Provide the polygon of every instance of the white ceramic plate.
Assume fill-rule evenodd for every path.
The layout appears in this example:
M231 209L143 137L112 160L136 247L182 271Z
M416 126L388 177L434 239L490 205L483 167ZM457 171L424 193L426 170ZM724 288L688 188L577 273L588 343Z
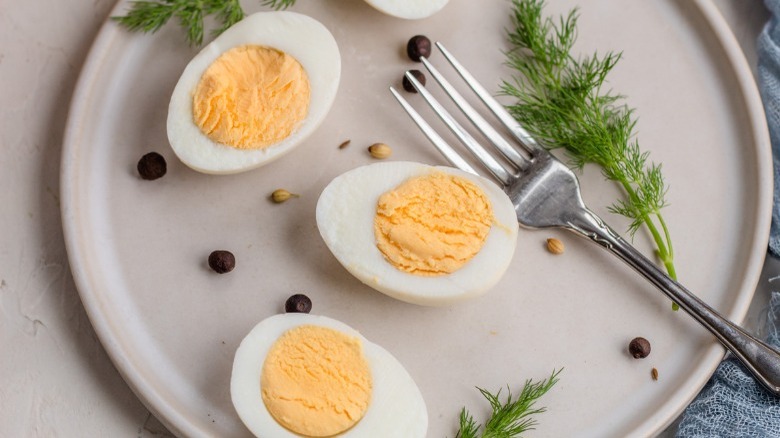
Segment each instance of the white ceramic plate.
M440 14L423 21L405 21L382 15L359 0L301 0L294 10L314 16L331 29L340 44L343 60L342 84L332 111L319 131L295 152L257 171L231 176L210 176L194 172L179 163L166 142L165 123L169 97L180 72L196 51L187 47L178 28L169 25L155 36L132 34L107 21L93 47L74 96L64 150L62 176L63 220L71 267L87 311L106 350L134 391L169 428L182 436L247 436L229 401L231 359L240 340L259 320L280 311L287 296L302 291L314 300L314 312L342 320L397 356L417 381L428 404L431 437L454 436L458 412L465 404L481 419L487 408L474 386L495 390L507 385L517 390L526 378L540 379L563 367L559 384L540 402L548 408L533 436L647 436L662 430L701 388L725 351L684 313L674 313L662 295L607 253L587 242L559 232L521 231L516 255L508 275L486 296L451 308L428 308L397 302L365 287L346 272L326 249L315 226L314 210L319 192L335 175L372 161L364 147L380 140L393 146L393 159L443 163L386 91L412 63L402 53L408 37L421 32L445 43L489 87L510 73L501 63L510 5L505 0L453 0ZM624 56L610 82L637 109L639 142L663 168L671 190L665 216L672 229L681 281L731 318L739 321L745 313L760 272L768 233L771 190L770 156L763 114L750 72L723 20L708 2L594 0L582 3L578 51L624 51ZM620 231L628 224L605 209L620 193L589 167L581 177L586 202ZM140 180L134 169L140 155L157 150L169 160L168 175L154 182ZM237 270L223 277L208 271L205 259L213 249L230 249L237 257ZM629 340L637 335L650 339L654 349L648 359L634 360L625 352ZM302 196L279 206L266 200L271 191L281 186ZM546 253L543 241L552 235L562 239L568 248L562 257ZM548 13L566 12L576 1L549 1ZM649 237L639 232L634 244L649 254ZM659 381L649 378L653 366L659 370ZM352 145L340 150L337 145L349 138Z

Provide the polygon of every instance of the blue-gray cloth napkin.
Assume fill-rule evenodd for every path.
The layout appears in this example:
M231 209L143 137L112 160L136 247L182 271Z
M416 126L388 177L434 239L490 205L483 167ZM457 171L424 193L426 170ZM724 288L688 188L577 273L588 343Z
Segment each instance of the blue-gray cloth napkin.
M677 430L677 438L731 437L780 438L780 398L764 390L739 363L736 358L730 357L723 361L701 392L685 411ZM764 0L772 15L770 22L766 25L758 39L758 81L764 104L772 144L774 171L774 204L769 245L769 253L780 257L780 0ZM780 349L780 292L773 292L769 305L766 330L768 344Z
M686 409L677 430L677 438L727 438L731 437L774 438L780 437L780 398L766 391L742 366L736 358L731 357L723 361L700 393ZM771 298L767 326L769 335L768 342L775 347L780 347L780 293L774 292Z

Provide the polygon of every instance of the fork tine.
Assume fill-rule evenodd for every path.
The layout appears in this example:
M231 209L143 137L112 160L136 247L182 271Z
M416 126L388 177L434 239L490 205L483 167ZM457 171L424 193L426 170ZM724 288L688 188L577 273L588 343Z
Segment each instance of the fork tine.
M521 170L526 169L529 163L527 159L522 155L477 112L449 82L441 74L425 57L419 58L431 75L451 98L467 117L478 129L504 156L511 163Z
M448 61L470 87L479 97L491 111L512 134L529 153L536 154L544 150L532 136L507 112L503 105L498 102L470 73L440 42L436 42L436 45Z
M407 113L449 163L462 170L478 175L478 172L455 151L419 114L398 92L392 85L390 89L391 92Z
M479 144L425 88L408 70L405 75L422 97L444 122L448 127L458 138L477 158L490 173L505 186L508 186L513 177L496 159Z

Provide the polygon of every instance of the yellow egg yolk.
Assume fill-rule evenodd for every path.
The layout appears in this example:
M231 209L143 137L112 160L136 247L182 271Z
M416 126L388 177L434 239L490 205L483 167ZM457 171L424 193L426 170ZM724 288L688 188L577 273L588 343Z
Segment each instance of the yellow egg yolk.
M492 207L484 192L473 183L463 178L441 172L437 172L407 180L395 189L382 195L378 201L374 225L377 246L387 261L400 270L414 274L431 276L449 274L460 268L478 253L484 244L494 219Z
M280 424L293 432L311 437L326 437L338 434L352 427L363 417L371 399L372 382L368 361L364 358L361 340L329 328L305 324L285 332L272 346L264 362L261 378L262 397L267 409Z
M310 87L307 74L299 62L291 56L283 52L263 46L247 45L230 49L215 60L202 75L193 95L193 117L195 123L205 135L215 142L241 149L256 149L268 147L288 137L307 116L310 99Z

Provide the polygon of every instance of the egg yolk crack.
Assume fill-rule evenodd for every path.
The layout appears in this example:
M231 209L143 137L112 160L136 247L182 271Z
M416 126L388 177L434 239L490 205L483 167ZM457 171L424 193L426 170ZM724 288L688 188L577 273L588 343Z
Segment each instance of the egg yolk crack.
M483 191L473 183L463 178L441 172L434 173L410 179L395 189L382 195L378 200L374 226L377 247L388 262L400 270L419 275L431 276L448 274L457 270L474 257L483 246L494 220L492 206Z
M261 378L262 398L269 412L282 425L293 432L312 437L328 437L342 432L354 426L364 415L371 398L372 382L368 363L363 354L362 343L359 339L325 327L306 325L294 328L284 333L273 345L264 362Z
M284 52L263 46L247 45L230 49L215 60L203 74L193 94L193 118L200 130L213 141L239 149L259 149L275 144L291 135L308 114L310 98L310 85L306 72L297 60Z

